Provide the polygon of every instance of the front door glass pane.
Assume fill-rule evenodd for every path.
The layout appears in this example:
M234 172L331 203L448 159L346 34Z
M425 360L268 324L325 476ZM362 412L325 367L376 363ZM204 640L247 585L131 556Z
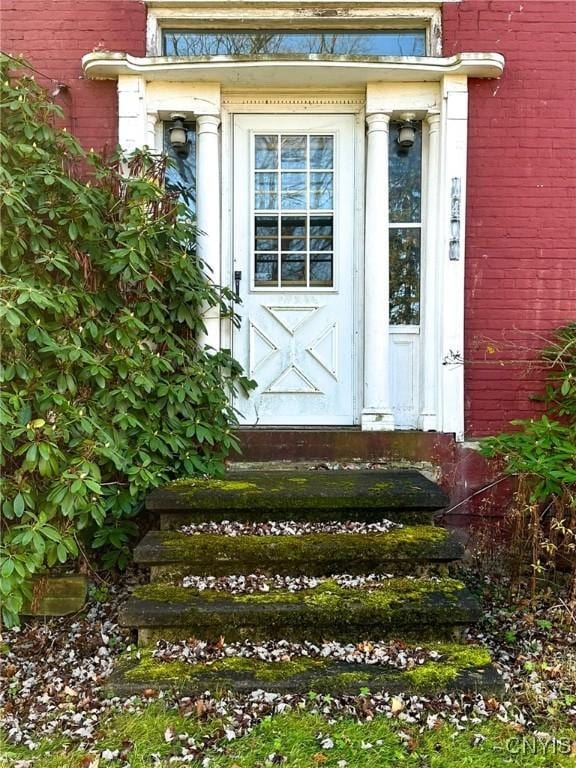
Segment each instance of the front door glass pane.
M334 135L282 134L259 134L254 136L254 197L254 285L258 288L333 288L334 274L334 139Z

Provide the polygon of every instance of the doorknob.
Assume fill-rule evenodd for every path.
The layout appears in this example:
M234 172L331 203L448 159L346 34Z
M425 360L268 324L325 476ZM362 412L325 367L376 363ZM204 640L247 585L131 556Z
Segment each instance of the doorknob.
M240 271L235 271L234 273L235 287L235 291L237 299L238 301L240 298L240 284L242 276L242 272Z

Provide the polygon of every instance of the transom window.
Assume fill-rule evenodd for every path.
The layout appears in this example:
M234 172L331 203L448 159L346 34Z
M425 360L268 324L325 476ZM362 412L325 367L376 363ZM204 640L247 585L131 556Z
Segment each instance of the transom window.
M170 56L258 55L299 54L315 54L369 56L426 56L426 29L399 29L353 30L324 29L292 31L273 29L233 30L210 30L164 29L162 34L163 46L163 55Z
M253 205L254 215L254 287L280 288L285 287L317 287L329 288L333 286L334 198L334 134L267 134L254 135Z

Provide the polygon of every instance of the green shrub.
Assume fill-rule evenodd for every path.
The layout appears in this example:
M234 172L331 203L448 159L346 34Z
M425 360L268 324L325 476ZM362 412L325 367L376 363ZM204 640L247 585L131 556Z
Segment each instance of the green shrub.
M544 397L547 412L538 418L511 422L519 430L483 440L480 448L486 456L499 458L505 472L518 478L517 490L511 514L512 545L520 561L529 559L533 568L533 590L537 574L545 570L568 566L572 574L572 599L576 599L576 322L557 330L553 343L543 351L542 356L549 369L549 380Z
M227 452L238 447L233 432L235 420L229 397L233 388L251 386L228 351L207 350L199 342L205 309L218 306L223 314L231 314L233 294L210 283L194 250L194 228L187 212L164 188L165 160L142 152L107 163L94 153L85 153L71 136L56 127L59 112L33 80L12 68L14 63L1 57L1 124L0 210L3 226L0 284L2 336L0 419L2 454L2 543L0 572L4 622L11 625L30 596L32 574L75 557L85 550L102 550L104 567L126 564L130 536L137 532L133 519L147 490L179 475L221 473Z

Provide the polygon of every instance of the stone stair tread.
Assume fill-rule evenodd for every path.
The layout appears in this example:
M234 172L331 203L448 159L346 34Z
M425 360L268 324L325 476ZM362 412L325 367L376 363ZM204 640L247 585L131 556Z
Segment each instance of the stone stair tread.
M377 515L393 519L419 512L423 517L446 506L449 499L439 486L415 470L337 470L321 471L251 470L229 472L224 479L187 478L155 490L147 496L146 504L148 509L162 513L193 513L204 519L235 519L248 516L252 519L307 518L321 519L328 513L332 520L343 516L373 519Z
M319 533L296 536L257 536L253 535L227 536L203 533L190 535L176 531L150 531L135 549L133 558L137 564L152 566L173 566L186 573L198 575L224 575L259 571L291 575L302 573L313 576L347 573L397 572L399 567L412 573L418 565L448 563L459 560L463 553L463 546L447 530L440 527L422 525L395 528L385 533Z
M109 679L108 687L112 695L128 696L141 693L145 690L177 690L183 695L193 696L209 690L214 695L227 692L246 693L256 690L279 693L306 693L310 691L334 695L345 694L356 695L368 688L371 692L386 691L391 694L404 693L426 695L454 692L481 693L499 695L504 691L504 683L485 650L475 646L461 646L464 652L459 652L458 646L434 644L444 655L440 661L429 661L410 670L403 670L371 664L342 662L333 660L304 658L283 662L266 662L240 658L224 659L208 665L200 663L192 664L181 661L160 662L152 658L151 650L141 649L139 658L125 659Z
M253 595L233 595L222 592L203 591L167 584L153 584L137 588L121 610L119 620L122 625L139 628L145 641L160 637L170 628L176 628L166 639L195 637L209 640L223 636L229 641L248 637L253 640L269 638L318 641L326 638L356 642L365 637L388 637L412 631L422 637L446 636L454 628L476 622L480 616L479 602L462 583L453 579L417 579L393 577L370 588L344 588L327 581L315 588L292 593L280 589Z

